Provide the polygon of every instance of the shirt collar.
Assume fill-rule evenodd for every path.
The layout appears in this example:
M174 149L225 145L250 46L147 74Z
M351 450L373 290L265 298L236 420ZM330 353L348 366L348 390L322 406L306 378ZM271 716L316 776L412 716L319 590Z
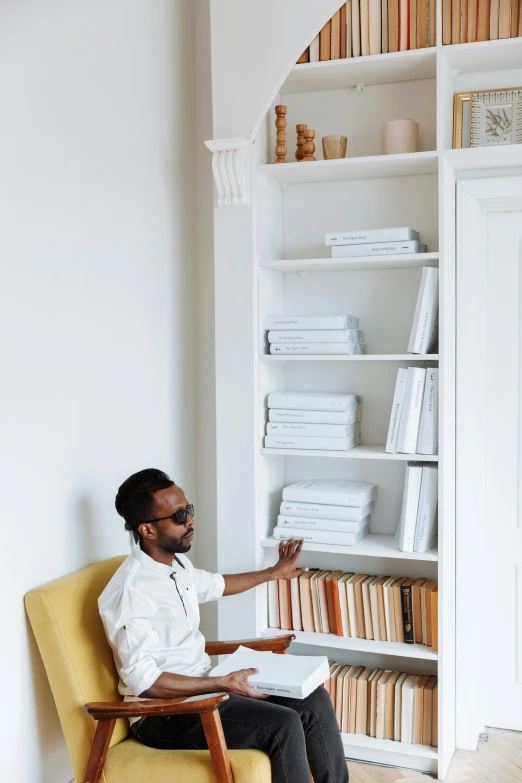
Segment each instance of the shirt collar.
M136 544L132 554L141 564L160 573L166 574L170 576L170 574L176 571L177 564L184 568L185 566L175 555L171 566L158 562L146 554L141 548L139 544Z

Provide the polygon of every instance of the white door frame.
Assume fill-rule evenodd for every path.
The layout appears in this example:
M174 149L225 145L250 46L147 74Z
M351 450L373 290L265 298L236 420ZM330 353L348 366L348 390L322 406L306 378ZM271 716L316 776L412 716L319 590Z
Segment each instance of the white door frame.
M484 605L485 531L485 421L486 399L485 391L486 353L478 328L485 310L486 294L486 228L488 212L519 208L522 201L522 176L461 181L457 183L457 310L456 437L456 561L456 630L457 642L456 665L456 743L459 748L476 749L479 733L484 730L484 707L481 681L483 673L481 609Z

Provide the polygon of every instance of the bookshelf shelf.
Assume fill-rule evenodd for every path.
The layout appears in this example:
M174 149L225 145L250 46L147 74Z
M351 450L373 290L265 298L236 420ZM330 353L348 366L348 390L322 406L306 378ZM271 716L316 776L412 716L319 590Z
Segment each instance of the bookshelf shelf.
M444 154L446 158L456 172L470 172L489 169L522 167L522 144L518 145L510 145L494 147L486 147L476 148L447 150Z
M408 362L439 361L439 354L425 354L419 355L409 354L390 354L344 355L282 355L262 354L260 357L261 361L272 362L299 361L338 361L361 362Z
M383 446L377 446L361 445L346 451L311 450L295 449L286 449L262 447L260 451L264 454L274 456L302 456L316 458L364 459L383 460L418 461L427 461L438 462L438 455L426 455L394 453L386 453Z
M434 78L436 70L436 50L432 48L414 50L339 60L302 64L294 67L281 89L282 94L341 89L353 87L359 84L368 85Z
M459 44L447 45L442 47L442 53L451 68L457 70L462 74L512 69L520 66L522 59L522 37ZM504 86L518 86L507 84Z
M437 173L438 167L438 153L434 151L389 155L379 155L331 160L318 160L311 162L289 162L283 165L269 164L262 164L257 167L259 174L264 175L279 183L296 184L393 177L397 177Z
M422 745L405 743L389 740L378 739L364 735L347 733L341 733L346 757L350 759L400 767L413 767L423 772L437 772L438 748Z
M377 641L358 638L341 637L333 634L315 633L300 631L292 631L296 638L293 644L300 644L337 649L359 651L381 655L410 658L433 661L437 661L437 652L421 644L411 644ZM261 633L264 638L289 634L288 630L268 628Z
M327 258L297 259L267 261L261 263L261 267L268 270L284 272L309 272L342 271L405 268L416 268L426 266L437 266L439 257L437 252L414 254L394 255L375 257Z
M302 546L304 551L361 556L407 560L436 562L438 558L438 553L434 551L424 553L410 552L403 552L399 550L397 541L393 535L375 534L370 534L353 546L343 546L326 544L306 543ZM280 541L270 537L261 541L261 546L267 548L278 548Z

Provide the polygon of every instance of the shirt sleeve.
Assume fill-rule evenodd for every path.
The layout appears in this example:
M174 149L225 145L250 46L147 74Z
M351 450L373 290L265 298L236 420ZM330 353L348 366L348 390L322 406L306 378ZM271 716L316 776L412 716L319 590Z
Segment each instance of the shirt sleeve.
M222 597L225 587L225 583L224 578L221 574L208 572L203 570L194 568L194 575L197 594L199 603L204 603L216 600Z
M100 613L105 627L108 639L116 658L120 663L119 674L123 682L138 696L151 687L162 673L156 662L160 654L160 641L150 619L154 610L148 599L139 592L130 588L120 588L107 597L100 609Z

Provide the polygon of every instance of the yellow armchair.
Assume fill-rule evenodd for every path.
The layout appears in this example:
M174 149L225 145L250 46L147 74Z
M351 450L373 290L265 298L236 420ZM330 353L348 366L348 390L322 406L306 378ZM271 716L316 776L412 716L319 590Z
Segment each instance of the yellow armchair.
M98 611L97 599L125 557L116 557L98 563L33 590L25 596L26 609L44 664L60 719L76 781L86 783L222 783L271 783L269 756L258 750L227 750L217 707L228 695L217 694L180 699L124 703L118 692L118 676ZM128 717L178 713L200 713L210 750L156 750L142 745L130 735ZM206 651L211 655L232 653L240 644L284 654L294 636L290 634L274 639L206 643Z

